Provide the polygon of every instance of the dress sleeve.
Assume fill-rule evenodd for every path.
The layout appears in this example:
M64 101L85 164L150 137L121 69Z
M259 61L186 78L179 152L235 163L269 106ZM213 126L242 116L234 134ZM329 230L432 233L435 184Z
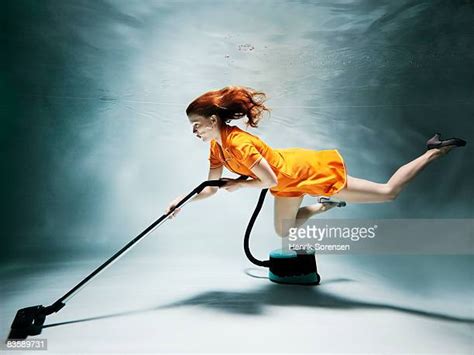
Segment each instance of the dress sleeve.
M223 162L220 157L218 150L218 149L215 144L211 144L210 147L210 152L208 160L209 160L210 164L210 168L215 169L213 168L218 168L222 166L223 166Z
M263 157L252 142L249 140L240 140L231 146L231 152L239 162L249 169L252 169Z

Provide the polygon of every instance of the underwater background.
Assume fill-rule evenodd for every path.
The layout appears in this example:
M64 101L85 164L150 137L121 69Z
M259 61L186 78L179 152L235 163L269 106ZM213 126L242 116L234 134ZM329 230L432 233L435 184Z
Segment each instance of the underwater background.
M354 205L329 211L323 218L386 219L473 219L474 86L474 2L469 0L383 1L84 1L2 1L0 106L1 214L2 218L0 268L3 319L10 318L19 299L28 278L52 279L52 271L82 264L76 278L66 279L56 293L57 297L161 215L172 198L190 191L207 177L209 147L194 137L185 113L186 106L199 94L229 85L248 86L267 93L271 115L264 118L258 129L248 129L276 148L339 149L350 175L384 183L398 167L425 152L425 141L438 131L445 138L457 136L469 141L466 147L454 150L427 167L393 203ZM259 195L257 190L249 189L231 193L221 191L210 199L187 205L176 219L169 221L119 263L155 260L160 268L171 267L180 279L229 264L235 267L211 282L215 285L250 265L242 252L243 232ZM418 255L319 256L321 272L344 278L349 270L373 277L390 290L386 295L405 297L418 304L474 318L473 255ZM252 246L258 255L265 255L279 243L273 229L273 201L269 196L253 232ZM472 333L462 330L459 352L472 346ZM121 281L132 282L134 275L124 272ZM205 269L194 269L192 259ZM305 204L314 203L314 198L305 197ZM2 320L2 333L10 326Z

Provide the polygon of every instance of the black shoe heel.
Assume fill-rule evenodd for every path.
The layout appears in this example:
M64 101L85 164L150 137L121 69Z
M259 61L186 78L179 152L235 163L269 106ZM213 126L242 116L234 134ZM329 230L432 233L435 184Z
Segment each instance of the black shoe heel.
M444 140L440 140L441 137L439 133L436 133L435 135L426 142L426 145L427 149L439 148L453 145L457 147L465 146L468 143L464 140L459 138L451 138Z

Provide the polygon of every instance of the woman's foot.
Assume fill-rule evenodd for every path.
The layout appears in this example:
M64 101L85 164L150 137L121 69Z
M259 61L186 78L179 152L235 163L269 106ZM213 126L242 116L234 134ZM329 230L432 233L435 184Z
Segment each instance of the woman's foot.
M444 155L446 154L454 148L457 147L453 145L449 145L439 148L432 148L438 151L439 155Z
M467 142L462 139L458 138L452 138L444 140L441 140L441 137L439 133L436 133L435 135L426 142L426 145L428 150L433 149L439 149L441 154L445 154L450 151L451 148L465 146Z

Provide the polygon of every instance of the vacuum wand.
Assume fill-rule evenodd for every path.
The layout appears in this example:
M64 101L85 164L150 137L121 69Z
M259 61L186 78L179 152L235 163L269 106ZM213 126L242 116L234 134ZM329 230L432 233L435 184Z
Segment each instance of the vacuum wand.
M221 179L219 180L212 180L204 181L181 200L173 209L156 220L142 232L118 251L106 261L92 272L64 295L51 305L46 307L41 305L23 308L17 311L16 315L12 323L8 340L26 339L30 335L37 335L41 333L43 325L47 316L62 309L68 301L92 280L96 276L110 266L121 257L146 236L168 219L175 209L183 206L195 195L201 193L204 188L209 187L223 187L228 181Z

